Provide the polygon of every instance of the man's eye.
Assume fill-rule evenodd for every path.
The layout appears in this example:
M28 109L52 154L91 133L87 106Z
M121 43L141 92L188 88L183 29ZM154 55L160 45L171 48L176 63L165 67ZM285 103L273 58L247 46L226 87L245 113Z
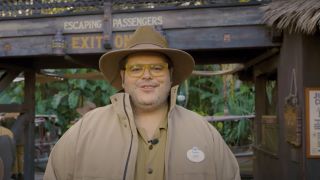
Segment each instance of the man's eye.
M160 71L164 69L165 68L161 65L154 65L150 68L153 70Z
M143 68L140 66L132 66L130 69L131 72L137 72L142 70Z

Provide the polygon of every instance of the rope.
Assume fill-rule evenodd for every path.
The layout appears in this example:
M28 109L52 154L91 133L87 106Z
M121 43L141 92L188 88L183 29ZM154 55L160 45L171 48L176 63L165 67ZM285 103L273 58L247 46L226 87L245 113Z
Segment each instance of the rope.
M292 71L291 79L290 88L289 94L285 99L287 104L296 105L298 104L297 92L297 88L296 77L295 68L293 68Z
M297 91L296 76L295 69L292 70L291 82L290 87L290 91L289 95L292 96L296 97L297 95Z

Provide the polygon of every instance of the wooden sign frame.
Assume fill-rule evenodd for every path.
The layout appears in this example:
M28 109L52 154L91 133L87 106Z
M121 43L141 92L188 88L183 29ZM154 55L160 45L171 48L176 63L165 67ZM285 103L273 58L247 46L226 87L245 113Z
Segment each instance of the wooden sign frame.
M307 144L306 148L307 158L320 158L320 87L317 87L313 88L305 88L305 92L306 122L306 140Z

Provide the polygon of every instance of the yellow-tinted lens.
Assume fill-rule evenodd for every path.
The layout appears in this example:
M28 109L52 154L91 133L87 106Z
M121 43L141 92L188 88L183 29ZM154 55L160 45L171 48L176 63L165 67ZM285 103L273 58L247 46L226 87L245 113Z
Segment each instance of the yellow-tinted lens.
M144 72L145 67L143 65L139 64L133 64L135 65L131 65L127 67L126 68L127 73L131 76L136 77L140 77Z
M147 68L149 72L153 77L164 76L168 68L168 64L164 63L160 63L158 64L138 64L126 65L126 70L125 68L127 74L133 77L141 77L144 73Z

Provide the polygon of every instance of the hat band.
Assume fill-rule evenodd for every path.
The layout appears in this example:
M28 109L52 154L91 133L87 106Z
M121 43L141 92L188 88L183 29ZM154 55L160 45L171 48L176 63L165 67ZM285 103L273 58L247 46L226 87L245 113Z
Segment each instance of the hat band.
M138 44L133 46L132 46L128 49L160 49L165 48L154 44Z

